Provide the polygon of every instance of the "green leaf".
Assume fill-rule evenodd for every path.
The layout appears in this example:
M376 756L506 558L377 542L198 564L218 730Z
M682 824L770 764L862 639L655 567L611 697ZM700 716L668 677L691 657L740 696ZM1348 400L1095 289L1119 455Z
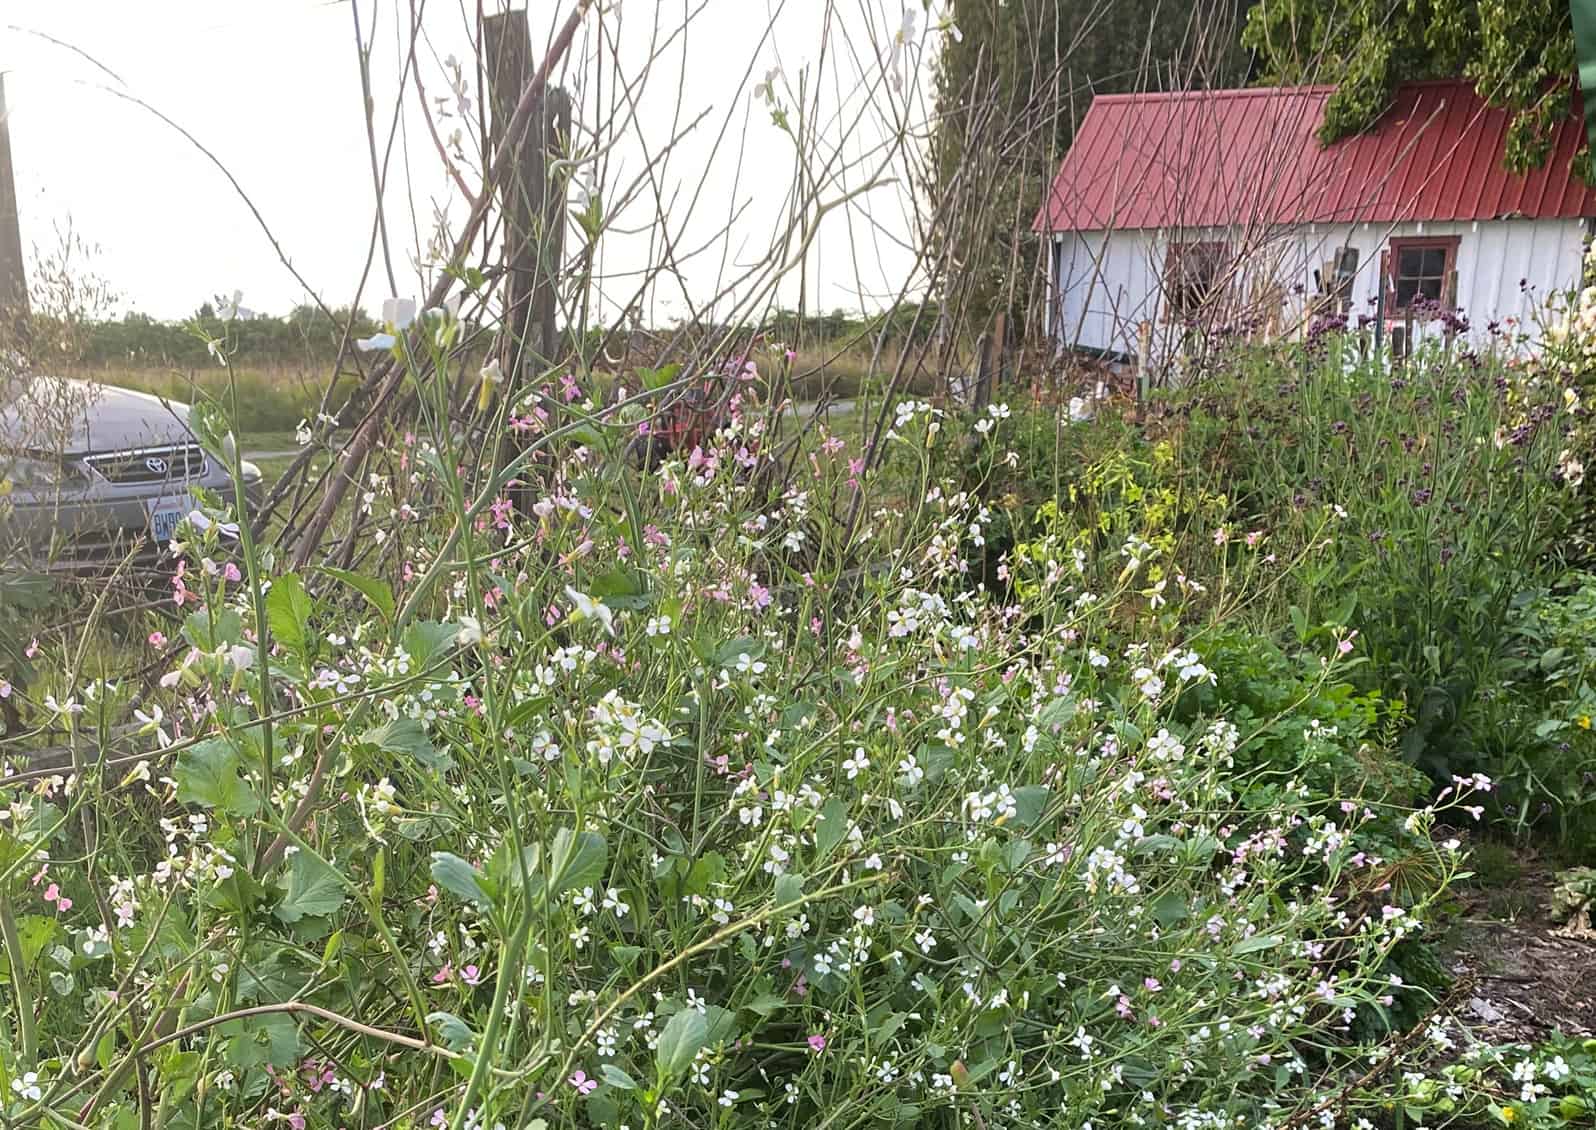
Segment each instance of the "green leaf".
M45 949L52 944L66 940L65 931L53 916L37 915L24 915L17 919L18 934L24 966L31 968Z
M791 872L786 872L776 878L774 899L775 905L779 907L788 905L796 902L802 898L805 876L799 873Z
M707 1042L709 1031L708 1019L694 1008L686 1007L672 1016L661 1032L656 1048L656 1066L661 1077L668 1080L684 1072Z
M1044 785L1029 785L1013 790L1016 812L1015 823L1020 826L1031 826L1038 821L1045 807L1049 791Z
M550 854L551 863L548 884L549 898L556 898L565 891L581 887L598 885L604 873L607 861L607 846L603 836L596 832L574 832L568 829L562 829L557 832Z
M821 810L815 832L815 844L818 859L824 859L841 841L847 832L849 822L847 804L839 798L832 798Z
M713 656L713 662L719 666L726 667L735 664L741 655L748 655L752 658L757 659L764 655L766 649L764 641L750 637L736 637L719 645Z
M385 620L392 621L396 608L395 599L390 585L384 580L349 570L323 566L320 571L353 588L366 598Z
M434 880L440 887L466 900L485 908L492 907L492 901L480 882L482 874L459 856L445 852L433 852L432 856L431 873Z
M452 645L459 632L459 625L426 621L421 621L411 625L404 635L402 643L403 648L414 664L423 667L429 666Z
M446 1011L435 1011L427 1015L427 1022L435 1028L446 1046L454 1050L460 1050L472 1045L476 1037L471 1028L459 1017Z
M600 1074L604 1082L613 1087L623 1090L636 1090L638 1085L632 1077L614 1064L605 1063L600 1066Z
M1283 939L1280 935L1256 935L1239 942L1233 946L1231 951L1234 956L1239 956L1274 948L1282 943Z
M290 859L284 885L284 894L273 913L280 921L292 924L306 917L324 917L337 911L345 900L344 886L339 876L331 867L307 852L298 851Z
M656 390L669 384L676 379L682 368L681 362L673 362L656 369L638 367L635 371L638 378L645 388L651 390Z
M183 635L193 646L205 651L211 651L224 644L236 644L242 639L243 625L242 618L236 610L224 606L213 618L211 610L201 609L188 615L181 630Z
M1167 930L1188 917L1189 910L1186 899L1176 891L1168 891L1156 899L1152 907L1152 914L1155 920Z
M272 635L290 651L297 655L305 655L307 636L307 627L313 606L299 576L292 572L276 578L266 596L267 619Z
M360 741L388 752L406 754L427 768L441 772L449 770L455 763L448 753L439 751L420 720L400 717L369 729L360 735Z
M239 816L253 816L259 809L260 803L249 781L240 776L241 760L237 751L225 741L213 739L180 751L174 773L178 785L177 798L180 802L197 804L207 808L218 808Z

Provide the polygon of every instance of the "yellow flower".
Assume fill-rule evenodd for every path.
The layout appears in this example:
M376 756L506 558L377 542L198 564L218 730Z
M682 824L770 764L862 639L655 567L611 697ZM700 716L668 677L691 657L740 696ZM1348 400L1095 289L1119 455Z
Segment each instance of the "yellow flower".
M1577 723L1580 728L1588 730L1592 728L1592 720L1589 714L1579 716Z
M1514 1107L1509 1106L1501 1109L1500 1116L1503 1122L1507 1124L1511 1124L1516 1120L1517 1112Z

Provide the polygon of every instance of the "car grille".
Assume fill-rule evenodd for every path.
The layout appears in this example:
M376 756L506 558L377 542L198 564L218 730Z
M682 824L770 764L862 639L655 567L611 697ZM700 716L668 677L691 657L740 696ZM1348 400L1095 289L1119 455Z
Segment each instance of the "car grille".
M203 449L197 444L185 444L90 456L83 461L110 482L120 484L156 483L188 480L204 476L207 462Z

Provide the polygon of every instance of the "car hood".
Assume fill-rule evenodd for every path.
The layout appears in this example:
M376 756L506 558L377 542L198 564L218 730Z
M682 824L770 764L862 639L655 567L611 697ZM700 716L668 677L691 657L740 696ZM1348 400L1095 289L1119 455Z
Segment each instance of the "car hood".
M187 423L189 406L144 393L88 381L45 376L24 376L8 381L0 392L0 446L16 450L28 450L77 455L195 442Z

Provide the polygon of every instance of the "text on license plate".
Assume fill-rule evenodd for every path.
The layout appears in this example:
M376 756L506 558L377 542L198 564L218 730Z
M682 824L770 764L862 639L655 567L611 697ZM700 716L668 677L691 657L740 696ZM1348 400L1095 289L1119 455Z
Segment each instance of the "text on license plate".
M163 546L174 538L179 523L191 509L192 503L185 497L153 500L149 503L150 521L150 530L153 541Z

